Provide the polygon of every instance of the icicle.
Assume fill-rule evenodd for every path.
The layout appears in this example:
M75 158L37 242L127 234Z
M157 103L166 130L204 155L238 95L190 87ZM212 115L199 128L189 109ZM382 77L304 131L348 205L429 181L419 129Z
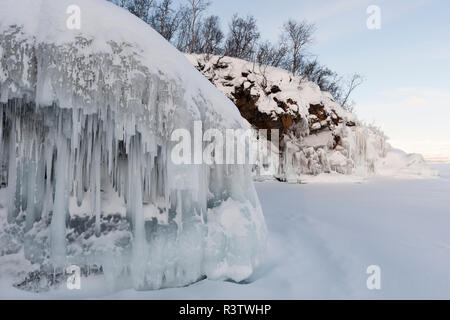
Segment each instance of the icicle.
M16 122L15 118L12 118L9 142L9 159L8 180L9 198L10 202L8 208L8 222L11 224L19 212L19 209L17 201L18 200L17 175L16 144Z
M131 192L133 193L133 202L131 205L133 211L132 214L134 217L134 231L133 254L133 264L134 268L133 275L134 287L137 288L145 287L145 274L146 256L145 245L146 241L145 232L145 222L143 214L142 199L142 189L141 160L142 156L140 152L140 140L138 136L134 136L136 137L131 141L130 146L129 158L131 178L130 185Z
M45 197L43 205L42 216L45 220L49 217L49 213L52 209L53 201L53 190L52 179L53 157L53 145L48 142L44 142L45 170L45 174L46 178L45 185Z
M28 169L27 193L27 209L26 222L26 226L25 230L30 230L33 225L35 221L35 210L36 210L35 206L36 202L35 198L36 192L36 172L37 172L35 156L35 148L36 148L34 143L32 143L31 153L30 155Z
M101 146L99 143L100 139L96 133L94 136L95 142L93 146L93 152L92 171L92 175L91 179L92 179L91 195L93 198L91 204L95 218L95 231L97 236L100 236L101 210L101 189L100 185L101 181Z
M178 190L176 192L176 215L174 219L174 221L177 225L177 237L179 237L181 232L183 231L183 214L182 199L181 192L182 191Z
M207 189L208 187L207 182L206 171L208 168L203 164L199 166L199 173L198 192L197 199L199 206L200 214L203 225L206 221L207 217Z
M0 150L4 150L3 147L3 118L4 108L2 104L0 104ZM3 154L0 154L0 164L1 166L1 161L3 161ZM3 172L0 172L0 178L2 173Z
M56 168L55 176L56 180L55 185L55 197L52 220L51 223L51 236L52 258L54 266L59 267L64 266L66 253L66 247L65 243L66 233L65 221L67 212L67 167L66 169L68 151L67 150L67 142L61 131L58 136ZM60 125L61 123L61 113L60 115Z

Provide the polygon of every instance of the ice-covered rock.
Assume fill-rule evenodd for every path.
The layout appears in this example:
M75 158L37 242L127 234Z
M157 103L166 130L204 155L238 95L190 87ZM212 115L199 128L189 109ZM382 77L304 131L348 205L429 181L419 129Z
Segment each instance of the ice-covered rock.
M204 129L238 129L243 127L241 116L235 106L194 69L182 55L147 25L127 12L103 0L0 0L0 141L1 181L9 192L4 204L8 207L6 227L0 229L0 237L16 237L18 245L10 253L23 249L26 259L39 266L42 272L52 273L70 264L101 267L111 287L132 286L137 289L152 289L185 285L203 278L241 280L247 278L261 261L265 245L266 227L257 196L252 183L251 170L247 165L176 165L171 160L170 153L175 143L169 139L173 130L179 128L194 131L194 121L201 121ZM81 12L80 29L69 28L73 5ZM13 226L21 231L4 235Z

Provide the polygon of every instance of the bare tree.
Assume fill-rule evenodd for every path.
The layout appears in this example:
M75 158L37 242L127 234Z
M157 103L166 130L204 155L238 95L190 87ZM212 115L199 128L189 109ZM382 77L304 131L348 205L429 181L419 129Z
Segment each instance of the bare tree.
M312 61L302 62L301 73L304 78L317 84L321 90L329 92L340 105L347 111L353 111L354 102L350 101L350 97L356 88L360 86L364 82L364 78L358 74L354 74L346 81L335 72L326 67L319 64L316 59Z
M219 54L223 51L220 47L222 41L225 36L220 28L220 20L218 16L212 15L204 20L201 24L200 31L200 48L198 48L199 53L212 54Z
M241 59L250 60L254 54L256 44L260 36L256 23L256 19L252 16L247 16L246 18L242 18L235 14L229 26L229 33L227 37L225 48L226 55L239 58Z
M198 37L198 30L196 30L197 24L201 14L204 11L209 7L210 3L209 1L205 0L188 0L189 4L190 14L189 13L190 23L190 38L189 51L188 51L191 55L194 51L195 45L198 40L197 35Z
M348 111L353 111L354 103L354 101L349 102L351 101L349 99L354 90L358 87L364 82L364 78L361 75L357 74L353 74L350 79L346 84L343 90L342 99L341 97L340 103L343 108Z
M266 41L259 44L258 49L256 53L255 59L259 72L263 78L262 82L260 84L263 89L266 89L268 84L267 73L267 67L270 66L277 67L282 64L287 52L287 48L284 44L280 42L278 46L274 46L270 41Z
M190 9L186 6L181 6L178 11L178 16L179 22L177 34L176 39L176 44L177 49L183 52L187 52L189 48L191 39L190 34L190 28L191 30L190 21Z
M283 25L283 32L284 30L283 37L287 43L289 47L290 57L288 64L290 71L295 75L298 71L300 67L302 58L302 51L306 45L312 42L312 38L315 28L313 24L308 24L306 21L300 22L291 19Z
M155 9L149 20L150 25L163 36L167 40L171 42L179 26L180 22L180 12L176 12L172 7L173 0L162 0L160 3L156 4Z
M139 18L147 23L149 22L150 10L152 6L153 2L153 0L129 0L128 2L127 0L126 8L133 14ZM120 4L124 3L123 0L122 0Z
M279 42L277 45L273 45L270 41L266 41L259 44L258 50L256 54L256 62L261 65L266 65L276 67L278 67L282 65L287 54L288 47L283 42Z
M317 59L310 61L306 61L302 60L301 65L299 71L302 76L302 78L315 83L319 86L322 91L326 91L332 94L336 101L340 101L342 94L342 80L339 75L328 68L319 64Z

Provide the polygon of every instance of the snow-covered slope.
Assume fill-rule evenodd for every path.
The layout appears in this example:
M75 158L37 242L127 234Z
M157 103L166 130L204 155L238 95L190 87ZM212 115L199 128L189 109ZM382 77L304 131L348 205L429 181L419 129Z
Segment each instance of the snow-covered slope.
M187 59L209 80L222 92L236 104L242 115L254 129L279 129L281 157L279 165L268 165L267 160L258 162L255 170L258 180L260 171L269 172L261 167L270 167L269 175L292 182L311 181L310 175L317 176L324 173L354 175L361 177L369 175L410 176L434 176L436 172L431 170L420 155L409 155L399 150L394 149L387 143L384 134L376 128L362 124L353 113L345 111L328 92L322 92L318 86L284 70L228 57L201 55L186 55ZM279 154L272 154L271 159L277 159Z
M174 144L169 139L172 131L181 127L193 132L194 121L201 121L203 128L243 128L242 119L236 107L195 70L184 57L152 29L129 13L103 0L0 0L0 176L3 189L0 203L8 209L7 217L1 216L0 239L1 255L14 254L22 255L37 267L34 273L21 279L18 286L33 289L53 283L69 264L79 265L84 273L94 269L104 272L112 287L129 286L139 289L150 289L188 284L202 278L244 280L260 262L265 247L266 227L251 177L251 168L244 165L174 165L169 155ZM79 6L81 14L81 30L69 29L67 9L74 5Z

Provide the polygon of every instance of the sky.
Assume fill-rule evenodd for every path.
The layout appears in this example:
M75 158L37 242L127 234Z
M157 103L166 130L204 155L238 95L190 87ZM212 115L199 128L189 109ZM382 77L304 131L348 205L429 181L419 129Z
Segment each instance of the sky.
M314 1L298 0L213 0L208 13L219 15L225 28L234 12L243 15L252 14L257 18L262 40L276 40L280 32L283 22L290 18L312 22L317 26L313 44L308 49L309 53L317 56L321 63L343 75L358 73L364 76L365 82L358 88L353 97L356 102L355 111L361 120L379 127L384 131L392 145L408 152L421 153L427 158L443 157L450 158L450 0L318 0ZM366 22L370 15L366 12L369 5L377 5L381 12L380 29L368 29Z

